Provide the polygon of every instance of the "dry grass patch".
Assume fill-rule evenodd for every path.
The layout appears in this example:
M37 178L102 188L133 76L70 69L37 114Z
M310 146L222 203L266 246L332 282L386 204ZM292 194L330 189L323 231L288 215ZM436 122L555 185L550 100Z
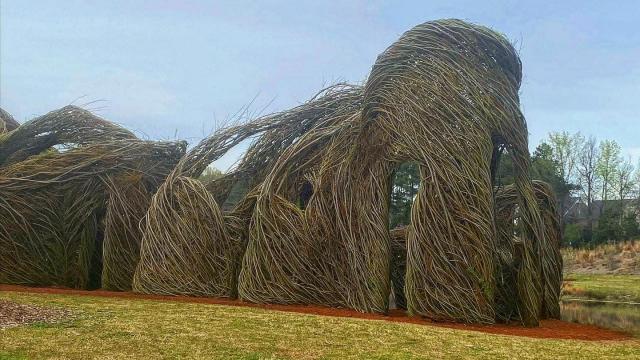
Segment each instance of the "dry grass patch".
M593 249L571 249L573 248L562 249L562 253L565 273L594 274L615 274L640 275L640 240L601 245Z

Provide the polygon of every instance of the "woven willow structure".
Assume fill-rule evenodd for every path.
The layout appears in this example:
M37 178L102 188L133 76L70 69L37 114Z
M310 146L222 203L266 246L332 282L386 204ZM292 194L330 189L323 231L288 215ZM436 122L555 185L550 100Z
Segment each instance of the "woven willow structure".
M308 102L290 110L220 130L187 153L154 196L145 223L140 259L134 279L134 290L148 293L229 296L260 303L311 304L345 307L368 312L387 312L392 281L397 302L411 313L436 319L486 323L515 319L534 326L542 316L558 316L551 304L559 293L558 228L551 215L552 197L539 201L540 190L530 180L526 122L519 109L518 91L521 79L521 63L512 45L502 36L486 28L455 20L442 20L422 24L407 32L378 58L364 87L338 85L325 90ZM501 151L506 149L514 164L515 176L510 205L518 209L518 266L498 262L507 237L503 226L498 233L494 179ZM412 209L411 223L401 236L390 237L388 219L391 176L395 168L408 160L420 165L421 184ZM210 163L247 138L256 138L235 171L204 186L195 180ZM498 276L511 265L511 285L517 293L517 312L506 316L502 301L503 278ZM229 211L220 210L238 188L244 188L244 197Z
M137 249L140 238L130 234L138 231L138 223L146 211L146 203L151 195L184 153L185 143L164 143L139 140L131 132L78 108L69 106L30 121L10 132L0 136L0 264L0 282L42 285L62 285L79 288L96 288L101 286L101 277L108 279L105 288L129 289L138 254Z
M508 40L491 30L457 20L429 21L408 31L378 57L364 86L340 84L326 88L309 101L294 108L220 129L182 156L183 144L143 142L126 130L74 108L66 108L27 123L0 137L0 223L7 224L0 233L0 281L92 287L98 278L106 288L150 293L234 297L257 303L312 304L349 308L365 312L387 313L392 290L397 305L412 314L439 320L484 323L515 320L532 327L543 317L557 317L562 264L558 254L560 231L553 196L547 185L531 182L526 122L519 108L521 62ZM404 162L419 164L421 183L411 209L411 223L405 228L389 231L389 207L393 173ZM234 170L206 184L197 179L207 166L247 139L253 142ZM513 160L515 184L497 188L495 174L503 151ZM64 152L51 146L68 144Z

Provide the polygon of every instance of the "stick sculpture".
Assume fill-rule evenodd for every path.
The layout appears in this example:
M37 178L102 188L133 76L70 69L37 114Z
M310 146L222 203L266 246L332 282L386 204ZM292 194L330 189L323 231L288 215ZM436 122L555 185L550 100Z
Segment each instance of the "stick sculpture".
M364 86L334 85L296 108L218 130L188 152L176 163L180 145L139 141L125 130L94 118L79 118L64 112L32 121L0 137L0 209L2 260L0 281L42 284L56 282L85 287L91 282L91 265L102 260L102 287L148 293L235 297L258 303L313 304L349 308L365 312L388 312L390 292L394 291L396 304L412 314L440 320L482 323L516 320L534 327L542 317L559 317L558 298L561 283L560 232L553 196L547 185L531 182L526 123L519 107L521 63L511 43L492 30L458 20L440 20L421 24L407 32L379 56ZM402 231L389 232L389 205L393 171L407 160L419 164L421 181L411 212L411 223ZM205 185L197 179L208 165L248 138L255 139L235 170ZM498 190L494 177L503 149L513 159L515 184ZM74 143L72 149L61 153L47 150L57 143ZM46 262L52 252L74 266L61 266L61 261ZM100 245L102 227L105 235L101 253L91 248Z

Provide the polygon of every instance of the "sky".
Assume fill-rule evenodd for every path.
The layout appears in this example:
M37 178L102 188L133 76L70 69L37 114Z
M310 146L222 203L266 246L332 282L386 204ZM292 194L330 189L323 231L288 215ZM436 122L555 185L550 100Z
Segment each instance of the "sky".
M325 86L340 81L363 83L378 55L405 31L420 23L441 18L458 18L491 27L504 34L516 45L523 63L521 103L529 128L532 149L552 131L577 131L603 139L615 139L636 164L640 159L640 1L424 1L171 1L46 1L0 0L0 106L22 122L69 104L82 106L135 131L141 137L160 140L185 139L193 145L245 109L253 116L290 108L307 100ZM214 164L224 170L239 157L247 146L242 144Z

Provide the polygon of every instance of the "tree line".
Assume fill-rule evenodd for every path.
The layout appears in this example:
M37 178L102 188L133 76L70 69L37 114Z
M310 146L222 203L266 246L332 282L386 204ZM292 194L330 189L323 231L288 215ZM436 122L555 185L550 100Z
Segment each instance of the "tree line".
M632 239L640 235L639 225L637 220L640 207L640 166L635 167L630 158L623 157L621 146L614 140L607 139L599 141L593 136L586 137L579 133L564 132L551 132L548 137L540 143L532 155L532 177L551 183L555 192L563 222L565 246L592 246L606 242Z

